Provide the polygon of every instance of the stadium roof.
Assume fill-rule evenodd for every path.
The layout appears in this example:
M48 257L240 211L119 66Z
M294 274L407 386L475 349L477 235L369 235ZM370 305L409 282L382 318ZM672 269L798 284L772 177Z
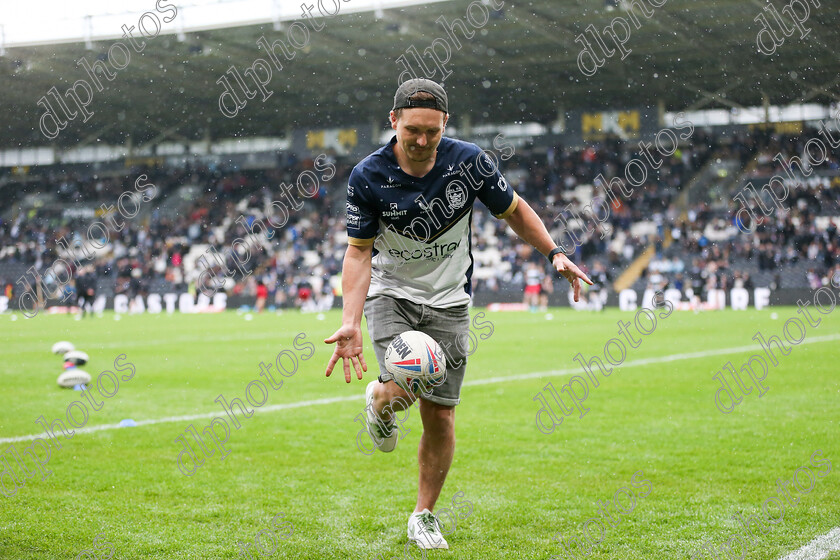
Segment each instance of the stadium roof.
M641 28L636 29L622 3L609 0L506 2L497 13L491 7L502 0L474 0L473 21L480 23L485 5L490 19L483 26L465 25L476 34L468 40L457 30L462 49L453 48L446 83L455 125L467 114L471 123L529 121L549 123L564 109L614 109L660 105L669 110L793 103L799 101L828 103L840 99L840 10L826 2L811 8L803 27L812 31L803 39L797 30L785 38L763 2L736 0L656 0L660 7L643 0L650 18L637 6L634 13ZM308 21L310 42L274 73L266 88L274 93L264 102L260 93L230 119L219 112L220 79L232 65L242 73L258 58L269 60L265 50L257 47L259 38L286 40L293 21L289 11L253 15L257 24L195 31L190 26L188 8L167 22L172 13L156 12L164 20L161 35L147 41L142 53L131 52L131 61L99 92L94 89L87 123L78 116L51 142L38 130L43 109L37 102L54 86L63 94L77 79L91 80L76 61L103 58L122 33L115 22L111 39L91 33L85 42L3 47L0 59L1 148L52 145L69 146L100 141L113 144L194 140L244 136L282 136L292 128L318 128L369 123L382 128L402 69L395 61L413 45L421 53L435 38L448 38L437 18L465 20L470 1L458 0L395 8L383 1L379 7ZM574 41L590 24L599 31L618 17L630 21L625 60L615 53L589 78L577 66L583 43ZM770 56L758 52L755 39L762 26L754 19L763 13L783 41ZM136 26L142 11L117 18L128 26ZM615 48L606 33L598 33L608 49ZM155 4L149 0L146 11L155 13ZM333 0L322 0L327 9L333 9ZM123 59L115 48L113 64ZM37 13L37 1L26 5ZM624 34L619 22L615 33Z

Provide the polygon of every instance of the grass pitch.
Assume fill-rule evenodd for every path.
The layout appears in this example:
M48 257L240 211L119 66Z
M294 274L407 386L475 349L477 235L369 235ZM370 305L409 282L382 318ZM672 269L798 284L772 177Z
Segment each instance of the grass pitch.
M4 406L0 407L2 451L13 445L19 453L30 441L8 441L11 437L44 434L36 419L66 419L66 408L81 392L58 389L54 378L61 372L61 358L50 354L51 344L68 339L92 357L85 369L95 377L122 353L137 370L116 395L90 414L86 428L114 425L129 417L142 425L60 436L46 467L53 473L44 480L36 474L13 497L0 496L0 559L108 558L116 559L220 559L242 557L236 542L253 543L258 534L267 553L272 549L272 519L282 513L292 536L276 540L276 551L253 557L291 559L403 558L407 516L412 512L417 486L416 450L422 427L415 408L406 425L411 430L392 453L367 456L357 450L355 438L360 426L352 420L362 410L364 385L378 373L369 343L364 353L371 368L363 380L346 385L341 370L325 378L324 369L333 348L320 342L341 323L338 310L320 318L293 312L255 315L251 321L232 311L217 315L123 315L76 321L67 316L39 316L30 320L1 314L0 380ZM636 490L636 506L616 525L606 524L602 540L583 556L598 559L690 558L708 540L717 548L740 530L733 514L760 515L763 502L778 494L776 479L788 479L820 448L833 467L806 495L791 490L799 504L786 507L782 521L750 543L744 558L773 560L840 525L840 381L837 374L840 312L822 316L818 326L767 374L768 391L760 399L755 390L728 416L713 404L718 383L711 376L729 360L738 368L754 350L751 338L759 329L765 336L780 335L785 318L796 316L795 308L672 314L588 395L585 417L569 416L546 436L534 426L538 404L532 399L550 380L558 391L577 367L573 355L604 356L604 343L617 336L617 320L632 320L633 314L610 310L599 314L553 309L550 321L543 313L487 313L495 329L470 358L461 403L456 410L457 449L438 507L452 509L452 496L460 490L473 509L448 536L450 551L430 551L428 557L460 560L572 558L553 537L584 537L581 524L598 515L598 500L611 500L622 486ZM283 348L300 355L292 339L303 332L316 352L232 435L223 461L217 451L191 477L178 471L176 440L190 425L201 431L214 415L225 416L216 398L244 398L247 383L259 378L260 362L271 363ZM644 498L630 482L637 470L651 484ZM8 452L2 456L19 478L22 472ZM591 524L590 533L597 541L599 524Z

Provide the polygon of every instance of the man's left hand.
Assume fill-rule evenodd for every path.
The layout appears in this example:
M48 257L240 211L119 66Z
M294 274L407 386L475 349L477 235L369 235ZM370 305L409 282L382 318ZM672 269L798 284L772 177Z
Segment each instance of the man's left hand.
M574 292L574 301L578 303L581 289L581 280L592 286L594 284L565 254L559 253L554 256L552 263L556 270L569 281L573 288Z

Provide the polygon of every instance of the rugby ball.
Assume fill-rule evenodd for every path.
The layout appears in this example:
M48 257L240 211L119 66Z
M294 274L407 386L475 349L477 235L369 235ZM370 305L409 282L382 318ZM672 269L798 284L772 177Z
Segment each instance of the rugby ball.
M395 337L388 346L385 355L385 368L393 376L396 383L406 391L412 393L428 393L433 387L438 386L444 382L446 373L446 364L443 350L437 342L425 333L418 331L406 331Z
M60 387L67 388L72 388L76 385L90 383L92 377L86 372L77 368L72 368L67 370L58 376L57 383Z
M67 341L61 341L54 344L51 349L52 353L62 355L68 352L75 350L75 346L71 343Z
M64 354L64 358L65 362L69 362L78 365L85 365L89 360L88 354L82 351L73 350Z

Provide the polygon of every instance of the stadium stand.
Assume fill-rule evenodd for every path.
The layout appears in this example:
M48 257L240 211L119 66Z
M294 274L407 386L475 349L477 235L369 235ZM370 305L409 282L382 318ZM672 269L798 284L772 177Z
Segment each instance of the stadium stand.
M612 205L609 218L588 233L579 222L557 219L569 209L581 216L584 206L605 193L592 185L596 176L615 177L635 153L632 144L612 137L584 148L523 148L501 166L510 183L534 205L556 239L563 239L566 223L573 224L580 241L574 258L606 280L618 277L649 245L656 249L653 257L632 285L633 289L691 288L702 297L708 289L739 287L813 287L840 269L840 242L830 218L839 216L840 182L837 149L816 173L803 180L803 187L791 189L787 208L762 219L754 233L742 233L735 225L732 201L736 188L721 194L721 181L707 182L695 203L683 205L680 198L684 185L694 186L710 162L732 161L746 171L731 184L739 187L751 180L757 185L784 171L771 159L782 152L786 159L802 153L804 140L816 134L780 135L758 130L740 135L729 136L698 132L629 196ZM212 246L236 275L223 288L231 295L254 296L258 278L270 286L269 303L281 307L332 303L339 292L339 275L345 241L343 208L346 182L354 160L330 155L338 172L297 212L291 212L287 224L253 250L245 271L238 270L231 254L231 242L247 233L236 217L243 216L249 221L265 218L282 182L288 184L302 171L312 168L312 161L278 153L276 166L266 169L241 169L189 164L182 167L141 167L105 170L42 168L27 176L24 184L8 173L0 179L1 188L16 195L13 207L0 216L0 281L17 293L16 281L32 266L41 272L56 259L67 257L54 240L81 238L102 204L111 205L142 173L160 189L155 206L145 206L93 259L99 292L107 296L193 291L200 268L196 260ZM519 241L479 205L474 217L473 245L475 250L474 292L478 293L521 293L525 263L545 260ZM557 291L565 292L565 283L557 281Z

